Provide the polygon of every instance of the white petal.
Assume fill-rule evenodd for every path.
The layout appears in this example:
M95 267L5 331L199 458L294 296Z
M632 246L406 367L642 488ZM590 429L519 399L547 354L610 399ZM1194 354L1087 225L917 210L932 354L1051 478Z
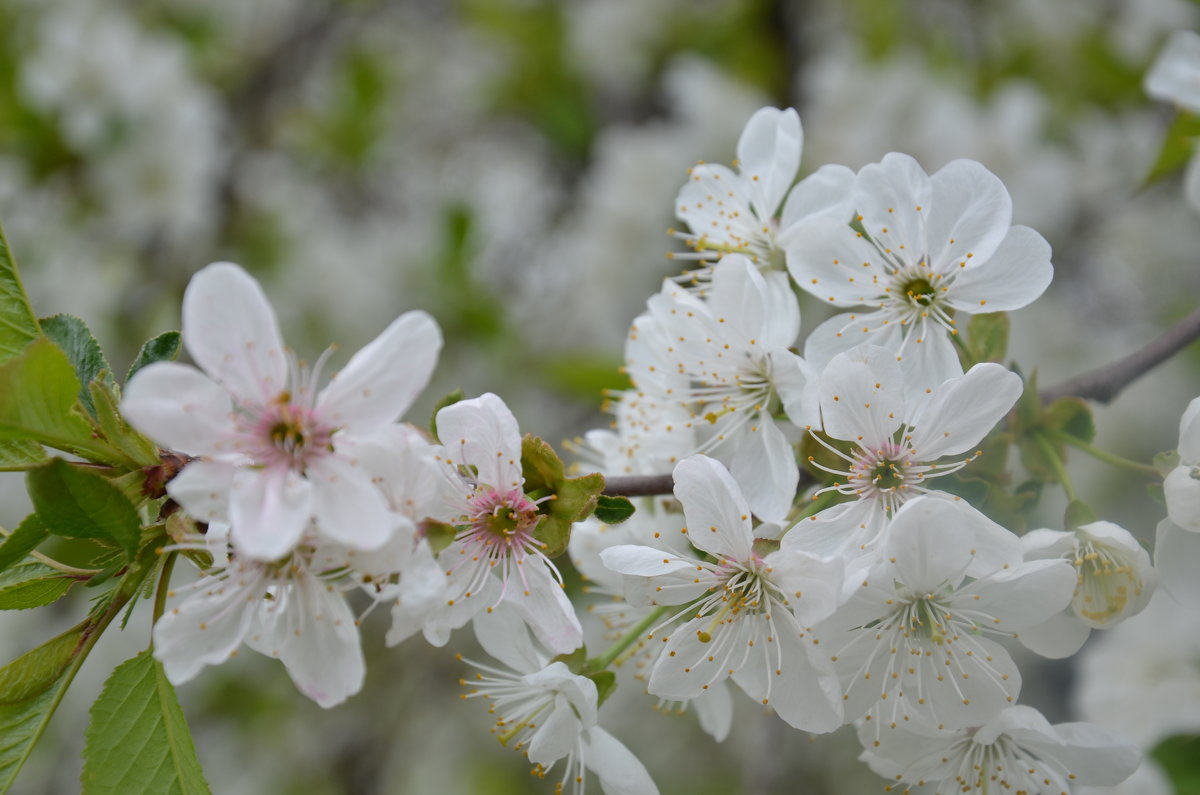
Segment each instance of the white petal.
M453 465L470 465L478 468L478 479L480 483L499 489L518 488L523 482L521 471L521 437L516 419L503 401L496 394L486 393L477 398L457 402L440 410L436 418L438 434Z
M549 715L540 716L537 727L530 740L527 752L530 762L548 767L574 750L583 727L569 705L564 702L556 705Z
M1200 532L1200 478L1192 476L1193 466L1179 466L1172 470L1165 479L1163 485L1168 517L1179 527L1194 532Z
M979 313L1009 311L1024 307L1040 297L1052 280L1051 247L1040 234L1026 226L1013 226L991 258L973 267L962 269L946 294L946 302L952 307L968 313Z
M702 729L718 743L723 742L728 736L731 729L733 717L733 704L729 687L725 681L712 686L699 696L687 702L696 712L698 721Z
M1001 180L976 161L960 159L946 165L931 177L933 196L926 229L929 260L936 271L947 273L958 270L960 263L981 262L993 254L1010 227L1012 218L1012 201Z
M821 374L818 390L825 432L836 439L853 441L864 447L877 447L889 441L905 419L904 377L892 354L884 349L873 345L862 345L833 359Z
M905 372L906 399L910 405L917 405L918 400L928 395L945 381L963 374L962 366L949 334L941 327L931 322L923 322L919 328L910 328L897 358Z
M783 404L785 412L792 423L801 428L820 425L819 398L817 390L818 377L815 369L799 356L787 350L770 352L769 357L773 385Z
M753 637L753 618L743 614L713 628L711 619L697 618L672 630L652 670L647 687L649 693L666 699L683 700L695 698L717 683L729 677L729 663L731 658L742 659L749 640ZM699 633L713 630L708 641L701 641Z
M378 549L390 538L397 524L397 519L389 509L384 495L372 480L371 474L354 462L337 455L327 455L309 463L306 475L312 486L312 510L322 535L357 549L369 550Z
M518 611L540 642L554 654L567 654L579 648L583 641L582 630L573 605L567 597L562 587L547 569L548 564L539 559L530 557L523 563L517 562L516 566L522 570L510 577L505 600Z
M1020 631L1019 639L1027 648L1039 655L1052 659L1063 659L1073 655L1081 648L1090 635L1092 629L1078 619L1073 612L1060 612L1045 622Z
M119 410L132 426L166 448L191 455L214 455L223 452L221 444L233 430L232 407L229 392L193 367L172 362L158 362L141 369L126 386Z
M747 561L751 559L752 532L749 506L733 478L721 463L707 456L697 455L683 460L674 468L674 496L682 504L689 538L694 546L705 552L737 561Z
M182 310L182 338L193 360L209 375L224 386L242 402L257 405L266 403L288 387L288 363L275 315L260 285L240 267L231 263L214 263L197 272L192 278L185 292Z
M1168 518L1161 520L1157 527L1154 560L1163 587L1182 604L1193 605L1200 603L1200 534L1180 527Z
M749 428L744 428L736 440L733 454L730 462L729 473L740 487L752 512L765 522L783 523L794 501L799 480L799 469L793 447L771 417L763 413Z
M584 753L583 760L586 767L596 773L600 780L603 791L608 795L658 795L658 790L643 764L622 744L598 725L583 733Z
M313 495L311 483L296 473L281 467L273 467L261 470L239 468L233 478L230 495L230 510L231 537L236 549L252 558L260 560L272 560L280 558L292 551L302 534L312 514Z
M545 667L550 661L549 656L539 648L521 614L510 603L502 602L490 611L479 614L472 623L476 637L484 651L510 668L517 671L536 671Z
M1185 197L1193 209L1200 210L1200 157L1193 155L1189 162L1184 175L1184 193Z
M859 171L854 190L855 204L862 219L861 224L881 248L890 250L910 264L919 262L927 251L925 230L933 196L932 182L914 158L900 153L888 153L879 164L869 164Z
M1142 761L1142 754L1135 744L1116 732L1088 723L1077 722L1054 725L1054 729L1064 744L1053 748L1053 756L1070 770L1081 783L1096 785L1115 785L1132 775Z
M752 197L751 204L760 219L765 220L773 216L788 189L794 181L799 165L803 143L802 129L799 117L795 110L764 107L757 111L746 124L737 144L738 165L741 176Z
M919 497L903 505L893 518L884 542L884 557L894 560L896 575L908 588L916 592L937 593L945 582L958 583L975 557L973 539L961 532L962 513L951 502L925 497Z
M1048 620L1061 611L1069 604L1074 593L1077 577L1073 566L1065 560L1034 560L977 580L959 590L953 598L953 603L965 610L977 610L993 618L988 628L1003 632L1020 631Z
M1200 462L1200 397L1192 400L1181 417L1178 450L1182 461L1189 463Z
M1144 87L1148 95L1160 100L1174 103L1194 112L1200 112L1200 35L1188 30L1178 30L1173 32L1168 42L1144 78Z
M778 551L768 554L764 561L770 567L770 579L782 589L789 607L802 625L811 625L830 617L840 604L845 570L845 565L840 557L823 558L798 550L794 544L783 543Z
M222 664L238 649L250 627L252 617L261 596L251 590L240 587L236 576L230 579L204 578L209 584L199 588L176 606L166 611L154 626L154 657L164 664L166 674L173 684L180 684L193 678L204 666Z
M411 311L397 318L374 340L355 354L349 362L320 393L316 407L321 419L331 426L361 432L373 430L394 421L404 413L427 383L436 363L442 343L441 332L433 318L423 311Z
M902 341L902 328L898 322L891 322L890 312L879 311L865 314L843 313L826 320L810 333L805 343L804 357L813 367L824 368L836 355L850 350L862 344L872 344L893 352L898 350Z
M174 478L166 486L168 494L181 505L192 518L204 522L222 521L227 522L229 518L229 498L236 469L233 465L215 461L193 460Z
M792 228L802 220L812 217L827 217L845 224L853 217L853 200L852 191L856 174L850 169L842 165L827 164L795 185L788 195L781 213L780 224L781 230L777 237L778 245L787 248L794 233Z
M789 230L787 238L786 259L788 269L796 284L824 302L834 306L854 306L867 303L877 303L884 294L884 287L890 283L888 262L873 245L865 241L842 220L818 215L798 223Z
M984 363L973 366L965 375L947 380L922 402L908 423L916 427L912 433L911 446L918 458L927 461L962 453L976 446L1010 410L1022 392L1024 385L1019 376L998 364Z

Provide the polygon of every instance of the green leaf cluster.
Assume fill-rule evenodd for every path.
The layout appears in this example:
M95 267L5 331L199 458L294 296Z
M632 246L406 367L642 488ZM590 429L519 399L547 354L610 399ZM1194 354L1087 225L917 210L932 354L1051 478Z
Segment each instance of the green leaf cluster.
M572 524L589 516L596 507L604 485L604 477L598 473L577 477L567 477L563 463L552 447L541 439L528 434L522 440L522 467L526 493L541 500L538 511L544 516L535 532L536 539L544 544L543 553L550 558L560 555L566 548L569 541Z

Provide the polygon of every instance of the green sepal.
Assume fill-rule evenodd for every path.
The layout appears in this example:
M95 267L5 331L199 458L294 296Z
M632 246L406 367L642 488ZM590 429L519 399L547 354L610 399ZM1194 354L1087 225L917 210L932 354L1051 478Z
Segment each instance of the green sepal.
M1155 455L1152 461L1152 465L1164 479L1176 468L1180 465L1181 459L1178 451L1174 450L1160 452Z
M40 324L46 336L65 353L73 368L80 385L78 396L81 403L90 415L96 417L96 409L93 403L90 388L92 382L97 380L112 384L112 370L103 353L99 344L82 319L72 315L59 314L40 320Z
M177 359L181 350L181 335L179 331L167 331L156 336L144 343L129 368L125 380L126 384L139 370L150 364L161 361L173 361Z
M539 513L544 517L534 532L534 537L543 544L542 553L549 558L557 557L565 550L569 541L572 524L589 516L595 508L604 486L604 477L598 473L572 478L566 478L562 461L552 447L541 439L528 434L522 440L522 467L525 491L539 500Z
M433 520L426 520L420 524L426 540L435 556L445 549L452 543L458 532L458 526Z
M53 534L73 538L85 538L113 544L121 548L129 560L133 557L141 536L141 524L136 508L119 488L102 477L56 458L46 465L30 471L27 475L28 490L39 518Z
M626 497L600 494L597 499L597 503L593 515L600 521L608 525L614 525L624 522L632 516L636 509L632 502Z
M0 364L20 355L32 342L41 336L41 331L23 288L16 265L2 230L0 228Z
M48 339L34 340L23 353L0 366L0 439L30 440L111 465L122 463L123 457L100 439L78 408L80 384L73 367L64 352Z
M558 655L553 658L551 662L563 662L573 674L580 674L584 669L587 658L586 646L582 646L572 652Z
M1195 139L1200 136L1200 117L1184 111L1180 111L1168 129L1157 159L1144 179L1142 187L1146 188L1161 179L1181 169L1189 162L1195 150Z
M437 415L442 409L452 405L465 399L465 395L462 389L456 389L440 399L435 406L430 417L430 432L434 439L438 439L437 422Z
M0 573L24 558L50 535L49 531L35 512L25 518L0 544Z
M23 471L47 462L48 457L43 447L37 442L27 439L9 439L0 441L0 471Z
M1091 407L1080 397L1062 397L1049 404L1044 410L1042 426L1053 432L1059 432L1088 443L1094 440L1096 431Z
M1080 500L1072 500L1067 506L1065 511L1064 520L1065 528L1072 531L1084 525L1098 521L1098 517L1091 507L1086 503Z
M91 721L85 733L84 763L81 778L83 795L119 795L130 792L157 792L184 795L207 795L210 791L203 774L187 724L174 689L166 677L162 664L148 650L116 667L90 711Z
M36 560L28 559L0 573L0 610L21 610L48 605L62 597L76 580Z
M968 366L983 362L1002 362L1006 355L1011 324L1007 312L997 312L972 315L967 327L967 347L973 360Z
M597 689L597 707L601 706L617 689L617 679L615 673L611 671L606 670L597 672L585 674L587 678L593 681Z
M1161 483L1154 482L1146 484L1146 489L1148 497L1164 508L1166 507L1165 491Z
M137 467L155 466L160 464L158 446L136 431L125 421L118 408L120 398L115 385L97 380L89 384L89 391L95 416L101 432L109 444L128 458L128 463Z
M780 541L775 539L761 538L755 537L752 542L752 553L760 558L764 558L768 555L777 551L780 547Z

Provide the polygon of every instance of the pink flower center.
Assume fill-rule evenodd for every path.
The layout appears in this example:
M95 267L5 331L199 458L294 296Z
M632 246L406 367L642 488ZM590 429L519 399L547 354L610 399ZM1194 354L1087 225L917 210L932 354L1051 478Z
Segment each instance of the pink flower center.
M312 409L292 402L290 392L284 391L273 401L266 405L247 430L250 442L250 454L256 459L256 463L269 467L282 465L296 471L303 471L309 462L333 450L332 438L335 429L321 422Z

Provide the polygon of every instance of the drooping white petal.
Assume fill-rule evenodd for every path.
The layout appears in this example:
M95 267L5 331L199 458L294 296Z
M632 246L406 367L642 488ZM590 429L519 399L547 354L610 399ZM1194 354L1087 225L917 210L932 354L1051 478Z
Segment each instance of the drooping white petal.
M477 468L479 482L499 489L518 488L523 481L521 473L521 438L517 421L502 399L492 393L486 393L476 398L460 401L440 410L437 415L438 435L454 465L469 465Z
M683 506L689 538L698 549L716 556L738 561L750 560L752 540L750 508L736 483L725 467L715 460L706 456L695 455L681 461L674 470L674 494Z
M318 396L316 407L323 420L333 427L346 428L358 433L374 430L394 421L404 413L427 383L435 365L442 343L442 333L433 318L423 311L411 311L397 318L374 340L355 354Z
M353 461L337 455L327 455L312 461L307 468L308 481L312 484L312 509L322 535L352 547L365 550L378 549L390 538L398 521L389 509L384 495L372 480L372 474Z
M472 623L476 638L485 652L513 670L522 671L537 671L549 664L550 659L546 652L539 648L521 614L510 603L502 602L489 612L480 615Z
M185 292L182 309L182 339L193 359L207 374L227 388L239 401L255 405L266 403L287 388L288 361L274 313L258 282L236 264L220 262L207 266L192 277Z
M1002 181L977 161L960 159L949 163L932 176L932 206L927 218L926 230L929 261L938 265L944 274L958 270L961 264L969 267L976 262L982 262L992 255L1009 229L1012 219L1012 201Z
M998 364L982 363L974 366L964 375L947 380L922 402L908 422L914 427L911 443L914 455L929 461L945 456L963 453L975 446L1010 410L1023 390L1023 382L1019 376Z
M140 370L126 386L120 409L130 424L159 444L172 450L191 455L215 455L232 452L222 444L234 428L229 392L193 367L172 362L156 362Z
M992 257L976 266L961 270L946 297L946 301L951 307L970 313L1010 311L1022 308L1040 297L1052 280L1051 248L1044 238L1033 229L1023 226L1012 226Z
M689 706L695 709L698 721L702 729L718 743L723 742L728 736L731 729L733 717L733 703L729 687L725 682L716 684L689 702Z
M237 549L252 558L260 560L272 560L282 557L291 551L299 540L312 515L313 496L311 483L296 472L283 467L272 467L260 470L241 468L234 474L230 489L230 505L229 509L232 541Z

